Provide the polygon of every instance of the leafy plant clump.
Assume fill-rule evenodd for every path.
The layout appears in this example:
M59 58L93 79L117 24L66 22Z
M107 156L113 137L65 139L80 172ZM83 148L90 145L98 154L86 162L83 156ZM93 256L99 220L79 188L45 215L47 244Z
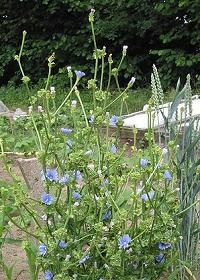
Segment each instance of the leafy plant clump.
M20 215L16 218L8 214L10 221L31 237L22 244L29 259L31 279L37 279L39 270L43 271L45 280L74 279L117 279L158 279L162 277L170 277L171 273L177 277L180 267L178 245L181 238L180 234L182 218L180 214L180 206L177 185L177 174L173 163L175 159L174 146L168 144L168 151L164 150L155 143L153 126L149 126L146 136L148 147L146 151L138 150L134 141L131 155L133 162L125 164L125 153L126 145L122 146L118 138L123 125L122 111L135 80L133 76L125 89L121 90L118 80L118 74L127 52L127 46L123 47L122 58L118 66L114 69L112 56L109 54L109 71L108 82L105 82L104 68L105 48L97 49L93 23L95 12L92 8L89 16L94 44L94 52L93 57L95 62L94 77L87 82L87 87L93 98L93 103L89 111L85 109L80 91L80 82L85 79L85 73L68 67L68 77L72 87L58 106L55 102L56 89L50 86L51 70L54 64L54 55L50 56L48 60L49 73L45 88L38 91L37 98L32 100L32 104L29 110L29 119L33 126L37 137L37 156L42 166L41 175L41 182L43 189L39 200L32 198L21 186L18 179L13 175L13 195L16 207L20 209ZM24 74L21 62L24 41L26 33L24 31L21 52L16 58L23 76L23 81L29 91L29 78ZM110 82L111 78L115 80L119 93L111 102L109 97ZM113 115L108 112L117 100L121 100L117 115ZM150 124L152 123L151 102L147 112ZM101 74L98 82L98 67L101 63ZM2 157L5 159L3 144L1 144ZM5 200L3 210L8 206L9 200ZM133 129L134 139L136 139L137 129ZM27 226L26 219L31 220L31 224ZM77 99L71 98L73 92ZM115 129L114 134L110 128Z

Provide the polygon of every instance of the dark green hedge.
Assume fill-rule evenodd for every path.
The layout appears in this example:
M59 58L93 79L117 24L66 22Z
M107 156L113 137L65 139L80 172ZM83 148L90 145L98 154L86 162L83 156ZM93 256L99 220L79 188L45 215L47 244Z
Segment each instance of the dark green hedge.
M128 78L135 75L142 86L148 81L152 63L158 64L166 83L180 76L190 72L193 78L199 74L200 58L199 50L200 42L200 7L199 0L164 1L144 0L122 0L114 1L110 0L92 1L82 0L78 1L70 0L1 0L0 7L0 82L7 83L10 79L17 80L18 67L13 58L15 54L19 52L22 32L25 29L28 33L24 51L23 62L27 75L31 76L31 80L36 80L40 77L44 77L47 70L47 57L54 51L56 55L56 65L54 69L55 74L59 69L68 65L72 65L85 71L89 71L93 64L91 56L93 49L90 27L88 20L88 14L91 7L96 9L95 29L99 49L105 44L108 53L112 53L114 58L120 56L123 45L128 45L128 57L123 65L122 78Z

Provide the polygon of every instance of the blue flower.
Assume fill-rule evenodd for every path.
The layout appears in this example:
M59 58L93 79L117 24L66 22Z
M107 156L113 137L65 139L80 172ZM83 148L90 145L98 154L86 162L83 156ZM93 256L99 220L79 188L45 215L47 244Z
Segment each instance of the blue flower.
M52 195L47 193L43 193L41 196L41 199L42 203L46 204L47 205L51 205L52 204L54 200Z
M117 148L114 143L113 145L112 143L110 150L112 154L113 152L113 154L117 152Z
M148 194L146 193L141 195L141 199L146 202L147 201L150 199L151 200L152 200L155 194L155 191L154 190L150 190L152 191L148 192Z
M81 194L78 192L73 192L73 194L72 195L75 200L77 200L81 199Z
M64 185L68 183L70 178L71 177L67 174L64 175L64 176L59 179L59 183L62 185Z
M159 253L161 254L155 256L155 262L158 264L163 264L165 260L164 254L163 253Z
M112 214L110 210L108 211L103 215L102 220L105 221L109 220Z
M114 116L111 116L109 124L111 125L109 126L116 126L118 122L118 117L116 115L112 115Z
M165 180L170 181L172 180L172 177L169 171L167 170L166 170L163 175L165 179Z
M73 130L69 128L61 128L61 132L66 135L67 135L71 134Z
M61 249L65 249L67 246L67 244L64 240L60 240L58 243L58 245Z
M171 244L169 243L160 242L158 245L159 249L161 250L165 250L171 248Z
M57 182L58 180L58 173L56 169L51 169L47 168L45 174L43 171L43 174L42 179L44 180L46 179L50 181L51 182Z
M75 70L75 75L76 73L77 78L81 78L85 76L85 73L84 72Z
M118 244L120 249L124 249L124 250L129 247L129 243L132 241L129 235L123 235L123 236L119 238L119 240Z
M49 270L45 271L44 274L45 280L49 280L53 279L53 273Z
M75 170L77 171L74 171L73 175L74 175L76 181L81 181L82 179L82 175L80 171L79 170Z
M41 256L45 256L47 252L47 246L45 244L41 244L39 247L39 255Z
M91 124L95 123L94 122L94 115L92 115L88 118L88 122Z
M108 178L105 178L101 186L102 187L104 187L108 185L109 183L109 182Z
M73 145L73 141L70 139L68 140L67 141L67 146L71 149Z
M142 167L146 167L148 165L149 161L147 159L143 158L140 160L140 164Z
M87 255L83 257L82 257L79 262L80 265L85 264L88 259L89 261L90 257L91 256Z

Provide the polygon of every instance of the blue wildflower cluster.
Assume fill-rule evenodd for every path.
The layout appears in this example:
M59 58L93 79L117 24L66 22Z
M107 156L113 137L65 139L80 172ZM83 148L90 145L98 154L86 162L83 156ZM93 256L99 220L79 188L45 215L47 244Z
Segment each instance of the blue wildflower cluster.
M46 169L46 172L41 173L43 174L42 176L42 180L46 180L53 183L53 182L57 183L57 182L61 184L62 185L64 185L68 183L70 179L70 176L67 174L62 175L64 176L59 176L57 169L48 169L50 168Z
M161 251L164 251L168 249L172 249L170 248L172 247L170 243L167 243L161 242L159 243L158 244L158 248L159 248L161 252L158 254L160 255L156 255L155 258L155 262L158 264L163 264L165 261L165 256L163 252Z
M170 266L172 262L174 271L179 271L180 261L176 268L177 245L173 243L181 236L176 222L181 220L178 195L174 188L176 184L176 175L170 172L175 169L171 160L172 146L166 145L169 156L165 158L160 145L156 147L153 124L144 136L149 146L143 151L139 146L136 126L131 132L133 139L131 148L119 138L123 133L122 115L128 104L131 88L135 82L134 76L130 79L126 87L121 90L118 79L121 66L127 54L127 46L123 46L122 57L119 63L113 63L112 54L107 55L105 47L97 49L94 37L94 52L95 68L92 79L87 82L87 91L94 100L85 106L80 92L85 83L80 84L80 80L85 76L84 72L76 70L74 75L71 67L67 67L69 92L59 104L55 101L55 89L48 84L52 79L48 77L47 84L47 90L41 90L37 100L45 107L40 109L35 122L34 106L29 109L31 118L27 121L33 121L40 150L36 153L43 167L42 177L44 190L39 200L26 195L14 182L13 192L14 196L2 205L10 207L10 201L15 201L16 208L22 207L19 212L27 216L18 218L7 217L32 237L37 238L37 258L36 263L43 271L45 280L67 280L148 279L158 279L172 270ZM93 25L95 12L93 8L89 15L93 37L95 32ZM160 86L157 72L153 72L152 83L155 87ZM152 103L150 101L145 116L151 124L151 115ZM119 92L111 96L112 79L116 82ZM26 227L23 221L27 221L28 214L31 221L31 227ZM108 62L108 70L109 82L105 81L106 74L105 67ZM48 61L50 66L54 64L51 56ZM120 106L111 106L115 103ZM100 76L100 81L96 78Z

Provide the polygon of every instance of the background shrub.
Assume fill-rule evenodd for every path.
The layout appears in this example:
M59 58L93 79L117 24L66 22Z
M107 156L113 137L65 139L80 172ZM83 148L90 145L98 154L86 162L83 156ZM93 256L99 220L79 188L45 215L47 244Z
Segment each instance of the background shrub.
M95 28L99 47L107 46L107 53L112 53L114 58L119 55L123 45L128 45L129 56L123 65L123 69L126 69L126 74L122 71L121 79L131 77L134 73L141 86L145 84L149 78L151 66L154 62L161 67L161 74L164 78L165 84L174 83L178 76L189 73L198 80L198 71L200 62L199 47L200 38L199 29L200 22L199 13L199 0L168 1L134 0L107 1L109 0L77 1L68 0L12 1L2 0L0 14L0 82L5 84L10 80L15 82L19 79L17 65L13 58L19 51L22 30L27 30L28 34L24 52L23 63L25 67L25 72L29 73L33 82L47 72L45 58L54 51L56 55L56 65L54 73L60 68L70 65L77 67L81 64L81 69L90 72L93 64L91 55L93 48L92 40L87 19L88 10L93 7L96 9L96 24ZM173 72L173 80L169 78Z

